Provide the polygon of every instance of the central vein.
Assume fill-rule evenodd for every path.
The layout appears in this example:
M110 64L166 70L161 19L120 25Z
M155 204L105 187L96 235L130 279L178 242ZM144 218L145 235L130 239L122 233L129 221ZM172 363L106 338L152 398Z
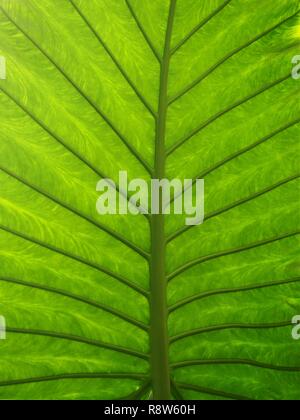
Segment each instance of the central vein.
M150 276L150 335L153 396L155 400L171 400L171 393L169 359L168 314L167 301L167 284L165 260L166 256L166 248L165 225L164 215L160 212L161 214L151 216L151 253ZM165 171L166 151L165 144L166 122L168 103L168 81L170 58L171 40L176 4L176 0L171 0L165 42L163 58L161 64L159 98L159 109L156 130L154 179L161 179L165 178Z

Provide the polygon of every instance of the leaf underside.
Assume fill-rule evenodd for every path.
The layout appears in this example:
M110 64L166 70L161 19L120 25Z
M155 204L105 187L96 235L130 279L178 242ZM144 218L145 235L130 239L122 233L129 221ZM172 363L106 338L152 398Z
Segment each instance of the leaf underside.
M300 310L299 235L299 187L300 83L291 77L291 58L300 53L300 1L294 0L0 0L0 55L6 58L7 78L0 81L0 314L6 317L8 339L0 341L0 399L144 399L165 397L156 387L157 371L153 365L153 352L167 351L167 360L161 371L168 373L170 399L300 399L300 346L291 336L291 320ZM200 226L185 226L185 216L169 215L164 217L162 230L153 230L154 218L143 215L100 216L96 212L96 184L102 177L117 180L121 170L128 172L129 179L158 177L205 180L205 222ZM167 294L160 326L153 312L154 283L160 287L160 279L154 276L160 246L165 254L161 287ZM156 329L168 324L166 342L155 342ZM163 163L163 172L158 170L158 163Z

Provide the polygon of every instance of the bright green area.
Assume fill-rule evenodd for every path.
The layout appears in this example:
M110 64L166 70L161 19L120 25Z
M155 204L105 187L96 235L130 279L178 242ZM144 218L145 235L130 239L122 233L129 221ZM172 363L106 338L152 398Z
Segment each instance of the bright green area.
M0 54L7 60L7 80L0 80L0 314L7 318L7 340L0 341L0 399L152 399L150 354L162 344L170 360L161 370L173 380L172 395L184 399L300 399L300 342L292 339L292 318L300 312L299 236L300 230L299 184L300 82L291 78L292 57L300 54L300 0L0 0ZM205 178L205 223L197 227L185 227L185 216L168 216L153 229L161 244L151 243L151 222L143 215L99 216L96 211L96 184L103 177L117 181L120 170L127 170L130 179L139 178L149 181L156 172L171 178ZM165 291L171 316L161 320L161 327L168 322L170 345L149 341L149 329L152 319L148 297L155 272L170 283ZM166 253L165 263L155 253L155 249ZM155 156L157 142L166 155ZM163 83L160 76L165 69L167 73ZM164 164L163 172L158 168L159 162ZM165 234L166 246L160 240Z

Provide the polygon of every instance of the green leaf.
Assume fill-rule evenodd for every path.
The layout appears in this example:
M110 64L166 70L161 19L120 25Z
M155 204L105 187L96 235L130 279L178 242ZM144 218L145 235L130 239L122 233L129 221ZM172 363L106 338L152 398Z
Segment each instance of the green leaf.
M299 400L300 368L300 342L292 339L292 318L300 313L299 232L299 185L300 83L291 77L292 58L300 52L300 0L0 0L0 55L6 57L6 80L0 80L0 243L0 313L7 321L7 340L0 340L0 399L250 399ZM119 171L127 171L129 178L205 179L205 222L200 226L185 226L185 215L97 215L97 182L104 177L118 181Z

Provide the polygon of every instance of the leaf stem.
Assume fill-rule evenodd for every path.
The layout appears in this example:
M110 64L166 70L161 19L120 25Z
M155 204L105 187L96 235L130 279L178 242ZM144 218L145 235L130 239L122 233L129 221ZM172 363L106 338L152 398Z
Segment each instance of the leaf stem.
M168 333L167 282L165 260L166 241L165 232L165 223L164 216L160 210L161 214L153 215L151 219L151 237L152 241L151 250L150 277L150 303L151 323L150 327L151 361L153 393L154 400L171 400L171 387L169 361L169 342ZM163 59L161 65L159 104L159 111L156 129L155 156L155 161L154 178L159 179L163 179L165 175L165 164L166 156L165 143L166 121L168 102L168 79L170 59L171 55L170 50L171 38L175 12L176 0L171 0L166 35Z

